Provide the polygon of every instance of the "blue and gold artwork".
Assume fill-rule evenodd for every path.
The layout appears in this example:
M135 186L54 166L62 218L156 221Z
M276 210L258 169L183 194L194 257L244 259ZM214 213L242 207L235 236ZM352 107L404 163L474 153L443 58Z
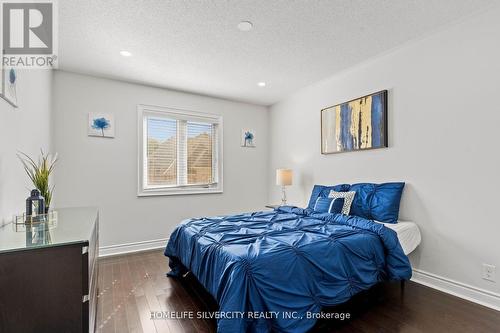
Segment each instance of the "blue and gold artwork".
M321 110L321 150L322 154L336 153L350 151L382 148L387 147L387 90L379 92L344 103Z

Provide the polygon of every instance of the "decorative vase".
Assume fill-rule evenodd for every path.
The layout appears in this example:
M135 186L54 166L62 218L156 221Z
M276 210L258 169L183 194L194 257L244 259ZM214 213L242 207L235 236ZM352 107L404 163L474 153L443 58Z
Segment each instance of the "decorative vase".
M41 196L40 191L34 188L29 195L31 196L26 199L26 216L27 222L38 221L41 217L43 220L43 215L46 214L45 200L43 196Z

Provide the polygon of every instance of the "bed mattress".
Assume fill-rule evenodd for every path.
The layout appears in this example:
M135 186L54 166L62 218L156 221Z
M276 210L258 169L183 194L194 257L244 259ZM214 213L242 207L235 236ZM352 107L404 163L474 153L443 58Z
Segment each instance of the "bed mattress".
M407 255L414 251L421 241L421 235L420 231L418 227L414 222L406 221L399 221L396 224L384 223L376 221L375 222L382 224L388 228L394 230L397 234L398 239L400 243L405 254Z

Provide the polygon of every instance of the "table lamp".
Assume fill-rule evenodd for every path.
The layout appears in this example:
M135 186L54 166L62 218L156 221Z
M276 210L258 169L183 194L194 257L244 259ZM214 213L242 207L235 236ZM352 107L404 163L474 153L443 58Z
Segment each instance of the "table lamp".
M292 181L293 171L290 169L277 169L276 172L276 185L278 185L282 187L282 194L281 205L285 205L287 204L286 199L286 186L288 186L292 185Z

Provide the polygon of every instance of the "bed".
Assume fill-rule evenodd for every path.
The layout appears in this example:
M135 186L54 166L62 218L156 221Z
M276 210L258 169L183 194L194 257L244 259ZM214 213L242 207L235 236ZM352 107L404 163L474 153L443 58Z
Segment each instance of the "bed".
M399 221L395 224L373 221L382 224L386 227L391 229L396 232L397 237L405 255L409 255L411 253L420 245L421 241L421 234L419 229L416 223L409 221Z
M183 221L173 232L165 250L171 270L169 276L181 276L189 270L213 297L219 305L218 332L305 332L315 325L314 314L318 314L322 308L344 303L354 295L383 281L408 280L411 276L411 267L405 252L416 245L410 243L404 251L393 226L360 216L317 212L309 206L305 209L291 206L280 207L274 210L226 216L195 218ZM320 196L325 191L314 189L311 198ZM413 229L407 225L399 231Z

